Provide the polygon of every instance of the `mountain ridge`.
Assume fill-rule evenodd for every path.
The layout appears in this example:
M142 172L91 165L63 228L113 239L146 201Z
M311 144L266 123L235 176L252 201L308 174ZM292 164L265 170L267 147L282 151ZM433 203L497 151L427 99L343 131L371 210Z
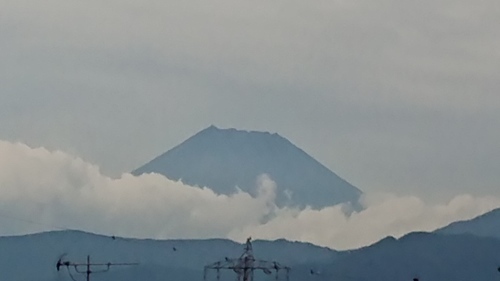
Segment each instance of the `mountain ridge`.
M273 241L257 240L252 243L256 259L272 260L291 267L290 281L310 280L314 281L345 280L367 281L376 280L411 280L416 277L426 281L459 280L475 280L480 281L495 280L500 275L496 268L500 265L500 239L470 235L450 235L415 231L398 239L387 237L372 245L353 250L340 252L308 243L292 242L281 239ZM136 280L163 281L167 275L169 280L184 281L203 280L203 267L225 257L236 258L240 256L244 245L227 239L165 240L122 238L79 231L51 231L42 233L18 236L0 237L0 268L2 279L14 281L45 281L70 280L66 270L57 272L55 266L59 258L76 262L84 261L89 254L92 261L105 263L138 262L138 266L115 268L105 274L92 274L92 281L116 280L129 281ZM268 276L260 272L256 272L256 281L274 280L275 276ZM233 271L221 273L221 281L235 280ZM206 281L216 281L215 275Z
M190 272L199 277L204 265L229 257L239 257L243 249L243 244L227 239L170 239L164 240L125 238L98 234L77 230L61 230L15 236L8 236L0 237L0 270L2 274L2 280L62 280L56 277L55 265L58 259L64 255L65 259L75 262L84 261L89 254L94 262L131 263L140 263L138 269L131 267L126 269L132 271L139 270L139 275L146 275L156 272L149 272L150 266L161 272ZM318 261L335 259L338 252L329 248L321 247L309 243L293 242L282 239L273 241L257 240L253 242L255 257L267 260L277 260L285 264L293 265L304 262L304 259ZM120 279L111 278L106 280L130 280L128 276ZM159 276L151 280L165 280ZM27 270L22 270L23 265L28 265ZM97 276L91 280L100 280ZM178 276L180 280L184 280L182 276Z
M448 234L468 234L477 236L482 237L490 237L500 239L500 207L491 211L485 213L469 220L453 222L448 225L438 229L434 231L435 233Z

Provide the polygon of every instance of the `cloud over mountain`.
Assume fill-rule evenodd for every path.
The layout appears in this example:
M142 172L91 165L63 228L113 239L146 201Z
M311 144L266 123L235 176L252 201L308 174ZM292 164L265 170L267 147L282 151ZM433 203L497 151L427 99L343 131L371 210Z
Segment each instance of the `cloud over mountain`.
M112 179L101 174L97 166L59 151L52 152L42 148L33 149L18 143L0 142L0 185L2 212L17 217L31 219L44 225L52 225L73 228L81 228L100 233L119 233L130 236L145 237L164 237L223 236L235 227L240 227L249 222L256 222L270 211L270 206L274 198L274 186L271 181L264 180L257 197L253 198L247 193L240 192L231 196L217 195L209 189L202 189L184 185L156 174L137 177L129 174L123 174L119 179ZM40 230L44 228L36 225L25 225L11 230L12 232Z
M50 151L44 148L32 148L24 144L0 141L0 219L2 223L1 234L15 234L59 228L77 228L99 233L134 237L179 238L229 237L240 240L249 236L269 238L284 238L306 241L341 249L362 246L389 235L399 236L413 230L431 230L456 220L470 218L500 206L498 198L476 198L466 195L458 196L446 204L430 205L415 197L377 196L366 196L364 200L365 210L345 217L341 206L330 206L320 210L285 208L278 208L275 203L275 183L263 175L258 182L260 191L255 198L244 192L238 192L230 196L218 195L208 188L197 188L173 181L157 174L137 176L125 174L115 179L101 174L98 167L62 151ZM262 218L267 218L266 223L262 225Z

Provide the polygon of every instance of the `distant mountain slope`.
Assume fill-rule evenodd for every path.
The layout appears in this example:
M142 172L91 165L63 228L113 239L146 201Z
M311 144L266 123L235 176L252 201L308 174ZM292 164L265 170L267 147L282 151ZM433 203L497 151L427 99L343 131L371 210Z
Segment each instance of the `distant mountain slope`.
M378 280L406 280L410 281L417 277L422 281L432 281L455 280L465 281L470 280L479 281L500 280L500 273L497 268L500 264L500 240L466 235L443 235L431 233L411 233L399 239L387 238L373 245L358 250L342 252L336 261L326 264L319 264L315 263L300 265L294 269L292 281L299 280L314 280L318 281L335 280L369 281ZM315 273L310 275L311 269Z
M181 180L186 184L198 186L206 186L221 194L231 194L235 192L236 187L255 195L257 177L263 174L268 174L278 185L277 203L281 206L286 204L303 206L308 205L317 208L345 202L356 202L361 194L360 190L345 181L286 139L277 134L242 131L234 129L221 129L211 126L195 135L177 146L134 171L135 175L146 173L160 173L173 180Z
M201 280L204 265L229 257L239 258L243 250L243 245L224 239L194 240L148 240L115 238L76 231L58 231L30 235L9 237L0 237L0 279L14 281L69 280L66 270L57 274L55 268L56 262L61 255L66 253L66 259L76 262L85 261L87 255L91 255L92 262L139 262L140 266L135 267L113 268L110 273L100 277L97 273L93 280ZM257 241L253 243L255 256L262 259L279 261L290 266L307 261L323 261L335 259L337 252L310 244L279 240L275 241ZM167 272L170 277L176 276L179 278L165 278ZM123 278L112 278L115 274ZM133 279L130 276L143 277ZM194 279L185 279L190 277L197 277Z
M436 233L451 234L470 234L483 237L491 237L500 238L500 208L499 208L477 217L470 220L454 222L449 225L439 229L435 231Z
M431 233L412 233L399 239L387 238L373 245L356 250L339 252L305 243L295 243L282 240L274 241L256 241L253 246L256 258L275 260L291 267L290 281L320 281L341 280L350 281L395 280L411 280L418 277L421 281L465 280L484 281L500 279L500 272L496 271L500 263L500 239L481 237L470 235L447 235ZM224 239L198 240L168 240L162 241L115 238L74 231L61 231L14 237L0 237L0 264L1 280L18 281L52 281L71 280L66 270L56 272L55 263L62 253L66 253L65 259L76 262L85 260L86 255L90 255L93 262L140 262L138 266L116 267L104 274L93 274L91 280L96 281L106 280L127 281L145 280L150 281L199 281L203 280L203 266L226 257L239 257L244 246ZM256 281L275 281L275 276L256 272ZM221 273L221 281L235 281L235 274L232 270ZM212 273L206 281L216 281L216 274ZM85 280L78 276L77 280Z

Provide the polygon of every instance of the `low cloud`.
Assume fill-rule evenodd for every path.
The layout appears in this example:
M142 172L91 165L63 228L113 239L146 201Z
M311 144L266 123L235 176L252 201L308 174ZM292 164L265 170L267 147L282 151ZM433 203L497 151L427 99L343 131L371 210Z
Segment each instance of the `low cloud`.
M117 234L126 236L163 238L176 237L201 237L224 236L235 227L242 227L249 223L254 223L267 214L274 199L273 185L266 179L262 179L256 199L243 192L239 192L231 196L218 195L208 188L199 188L185 185L181 182L172 181L160 175L152 174L137 177L130 174L123 174L119 179L113 179L101 174L97 166L59 151L52 152L42 148L33 149L20 143L0 142L0 215L5 213L9 217L28 219L41 224L25 224L8 232L26 232L44 230L42 225L83 229L100 233Z
M341 205L328 207L318 210L307 208L303 210L290 209L286 208L278 210L275 219L265 224L259 224L248 225L244 228L234 230L229 234L230 238L239 240L251 233L255 236L266 239L275 239L283 237L291 240L306 241L338 249L351 249L371 244L387 236L400 237L412 231L431 231L458 220L470 219L500 206L500 199L493 197L476 198L470 195L458 195L446 203L433 205L427 204L418 197L410 196L399 197L388 194L386 195L367 195L363 198L366 210L352 213L348 216L344 214Z
M500 199L493 197L476 198L469 195L460 195L443 204L430 205L415 196L369 195L363 197L362 202L366 209L346 216L341 205L327 207L320 210L285 208L279 208L274 204L276 187L272 179L264 175L256 180L257 196L253 197L241 190L231 196L219 195L207 188L192 187L156 174L136 176L125 174L116 179L103 175L97 166L90 164L79 158L60 151L50 151L44 148L32 148L24 144L0 141L0 219L2 226L1 235L27 233L55 229L81 229L92 232L129 237L152 238L194 238L225 237L241 241L248 236L271 239L282 238L310 242L338 249L354 248L369 244L389 235L397 237L416 230L430 231L454 221L471 218L500 206Z

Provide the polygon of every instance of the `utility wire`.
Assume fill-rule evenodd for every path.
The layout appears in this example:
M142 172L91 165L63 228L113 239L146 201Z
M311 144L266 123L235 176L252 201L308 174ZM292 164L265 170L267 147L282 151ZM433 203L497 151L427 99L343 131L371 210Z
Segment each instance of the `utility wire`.
M0 217L3 218L15 221L23 222L23 223L36 225L49 227L54 229L61 230L76 230L66 227L64 227L52 224L43 223L41 222L28 219L26 219L11 215L12 214L6 214L5 212L1 211L0 212Z
M27 224L43 226L51 229L52 230L73 231L80 231L79 229L71 228L65 226L46 223L29 219L22 218L18 216L15 216L11 214L9 214L0 210L0 218L8 219L8 220L21 222ZM114 239L116 239L115 235L113 234L102 234L101 232L101 235L105 235L110 237Z

